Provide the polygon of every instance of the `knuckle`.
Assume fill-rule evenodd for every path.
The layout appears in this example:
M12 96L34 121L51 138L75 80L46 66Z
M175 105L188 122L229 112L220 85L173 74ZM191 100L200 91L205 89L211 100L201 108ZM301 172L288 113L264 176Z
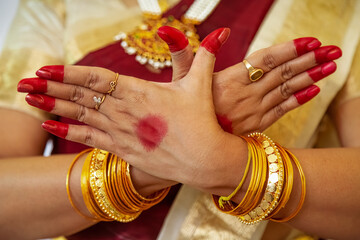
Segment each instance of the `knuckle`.
M274 109L274 113L276 117L276 118L280 118L281 117L286 113L286 108L285 110L284 106L280 105L277 105Z
M91 89L92 89L96 86L97 86L100 80L100 76L97 73L97 72L92 69L88 72L88 73L86 77L86 81L85 86Z
M142 91L137 91L133 94L132 99L132 100L134 103L138 103L140 104L146 102L147 96L146 92Z
M279 89L280 91L280 95L281 95L283 99L287 99L291 96L292 92L287 82L283 82L285 83L281 84Z
M75 86L72 91L72 92L70 96L70 101L77 102L78 102L84 98L84 93L83 88L79 86Z
M272 69L276 67L276 61L273 55L268 51L264 54L263 59L264 65L270 69Z
M93 146L95 145L94 136L95 134L93 129L89 128L86 131L84 141L85 144L89 146Z
M288 80L294 76L294 73L292 68L289 63L285 63L281 65L279 69L280 69L280 74L283 80Z
M81 105L80 105L76 114L76 120L81 121L79 122L84 122L86 117L86 107L85 107Z

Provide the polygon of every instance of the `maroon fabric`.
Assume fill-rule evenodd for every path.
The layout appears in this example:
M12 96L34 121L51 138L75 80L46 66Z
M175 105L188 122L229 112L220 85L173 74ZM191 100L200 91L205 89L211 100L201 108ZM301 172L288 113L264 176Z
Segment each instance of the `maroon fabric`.
M228 27L232 30L229 38L217 55L217 59L214 71L218 71L237 63L243 60L245 54L257 30L263 19L273 2L273 0L222 0L213 13L205 22L197 27L199 35L201 39L214 30L221 27ZM164 220L179 187L174 187L166 199L160 204L142 213L139 218L130 223L124 224L115 222L109 223L100 223L90 228L67 238L72 240L95 239L112 240L116 239L123 240L145 240L156 239ZM172 71L170 68L164 69L159 74L148 71L146 68L135 61L135 56L128 56L118 42L117 42L89 54L77 63L77 65L96 66L106 68L124 75L130 75L151 81L164 82L170 82ZM62 139L56 139L54 153L76 153L88 147L83 145L66 141ZM172 15L178 18L184 13L194 0L183 0L177 5L168 11L165 16ZM60 121L73 124L81 124L72 119L60 118Z

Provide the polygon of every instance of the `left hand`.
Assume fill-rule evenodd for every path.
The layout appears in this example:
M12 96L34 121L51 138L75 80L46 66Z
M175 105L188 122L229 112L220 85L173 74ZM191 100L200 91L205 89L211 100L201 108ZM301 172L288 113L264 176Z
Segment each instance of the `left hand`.
M214 54L221 46L229 34L229 29L218 29L208 36L203 42L208 48L200 47L189 72L179 80L169 83L157 83L126 76L120 76L115 89L111 95L103 95L109 90L110 82L114 80L115 73L105 69L79 66L64 66L63 83L51 81L47 82L46 95L36 94L29 94L26 98L29 103L46 110L54 114L78 120L89 125L87 126L71 125L50 121L44 123L44 128L54 134L69 140L104 149L114 153L128 162L135 167L157 177L187 183L199 183L203 179L195 180L200 173L196 170L199 165L207 165L214 150L225 144L224 138L231 135L225 133L217 123L212 100L212 76L215 59ZM106 96L98 111L94 109L95 104L93 100L94 96L101 98Z

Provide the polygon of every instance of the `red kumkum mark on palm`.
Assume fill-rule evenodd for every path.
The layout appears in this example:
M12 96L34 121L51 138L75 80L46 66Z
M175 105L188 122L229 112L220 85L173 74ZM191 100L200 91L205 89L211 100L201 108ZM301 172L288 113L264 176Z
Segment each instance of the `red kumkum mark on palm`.
M168 127L166 121L161 117L154 115L150 115L140 120L136 126L136 133L138 138L143 146L147 151L151 151L157 148L165 136L168 130Z

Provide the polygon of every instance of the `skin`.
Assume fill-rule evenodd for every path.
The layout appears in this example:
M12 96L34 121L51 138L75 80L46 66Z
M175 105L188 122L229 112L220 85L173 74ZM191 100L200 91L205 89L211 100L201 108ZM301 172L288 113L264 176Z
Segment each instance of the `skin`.
M1 212L6 212L0 225L4 227L0 231L1 237L6 239L17 238L37 238L45 236L53 236L75 232L87 227L94 223L80 217L72 210L67 198L65 190L64 181L69 164L74 157L72 154L67 156L54 156L48 159L38 158L30 159L26 158L6 160L0 162L0 168L5 174L0 174L2 178L0 182L2 191L10 198L0 204ZM188 110L182 114L181 119L174 121L167 120L169 127L168 133L156 150L150 153L156 155L164 146L169 140L172 146L174 146L176 138L171 138L171 133L177 121L186 123L187 118L196 114L196 117L209 115L209 111L213 114L208 121L194 122L195 126L188 126L192 129L203 129L206 123L206 130L211 130L212 134L219 134L220 140L216 143L209 142L211 148L214 146L219 147L226 147L226 156L220 154L219 152L210 157L210 156L216 148L200 152L206 157L202 162L198 162L199 158L194 159L194 165L184 162L185 166L169 180L163 180L148 174L136 168L132 168L132 177L135 185L138 191L145 196L155 191L170 185L174 184L174 180L192 184L193 186L212 193L227 195L232 191L239 180L239 175L238 169L244 169L245 161L243 156L246 151L246 147L243 142L236 137L227 133L223 132L217 123L212 103L211 90L210 81L201 83L194 81L189 77L187 81L190 86L183 85L180 82L181 77L174 76L174 85L178 85L178 89L186 88L187 90L198 89L210 89L203 94L193 94L196 92L191 92L185 95L185 99L176 92L171 92L168 102L181 103L180 99L193 106L195 102L201 104L194 109ZM218 81L222 80L223 85L221 89L225 91L228 85L220 75L225 73L229 74L229 83L235 79L247 79L247 72L241 64L228 69L223 72L212 75L211 67L214 61L213 56L205 52L200 52L198 56L208 57L206 66L210 69L208 77ZM144 94L145 100L149 100L149 97L159 97L158 93L155 89L162 89L157 84L153 85L149 83L140 81L142 85L138 85L137 81L134 82L128 81L130 85L126 86L129 91L130 103L136 105L142 99L132 98L139 93ZM81 158L75 166L71 176L71 183L72 195L77 206L86 214L86 210L81 198L81 193L79 185L80 171L83 160ZM258 92L254 85L258 88L262 88L264 84L268 83L273 80L264 77L262 82L256 84L243 83L240 89L252 90L254 92ZM21 186L25 186L22 181L20 176L28 176L28 178L41 184L44 189L38 189L37 185L31 184L28 186L30 190L24 193ZM82 76L89 76L89 73L78 68L71 74L70 68L65 70L65 76L70 73L70 75L77 79ZM276 102L282 103L287 102L290 109L299 106L295 97L288 99ZM297 86L292 91L300 90L299 86L311 84L311 79L305 76L302 79L305 83L300 84L295 81L293 86ZM221 106L220 103L228 103L225 99L226 95L222 95L220 90L216 88L212 91L218 93L220 98L215 106ZM307 58L300 61L310 67L314 66L313 55L309 54ZM35 219L42 223L43 229L30 228L29 222L33 223ZM242 128L251 131L257 130L248 126L246 127L239 123L233 124L239 133ZM97 73L99 77L109 76L113 79L113 73L101 69L97 69L102 73ZM219 162L218 159L228 159L228 162L232 169L226 169L225 165L218 166ZM138 141L134 133L134 141L137 141L136 150L140 152L146 152L146 150ZM217 175L210 182L209 175L205 177L204 173L214 172L212 167L216 169ZM10 180L12 175L13 179L18 179L19 187L14 188ZM25 194L30 197L31 201L16 201L18 199ZM54 85L54 82L49 82L48 94L59 85ZM190 149L190 151L183 154L196 156L197 149ZM189 53L185 50L184 52L178 54L176 59L181 59ZM105 91L107 91L108 84L94 86ZM171 151L164 150L161 154L167 158L171 155ZM182 136L186 136L185 140L188 141L188 137L197 134L185 132ZM159 114L167 119L168 115L164 113L163 109L159 108ZM194 170L199 168L198 164L202 164L201 172L194 174ZM151 99L151 101L142 101L143 104L152 104L157 99ZM67 138L71 137L74 132L71 125ZM173 166L165 164L161 167L171 170ZM178 153L180 149L175 151L174 155L178 154L182 162L183 155ZM10 208L5 205L6 202L11 202L15 205ZM247 117L252 115L251 110L248 114L245 110L242 111ZM165 94L172 88L165 88L161 93ZM53 111L59 111L57 100ZM288 46L283 46L277 49L285 49L293 44L291 42ZM283 53L276 56L279 59L288 53ZM143 93L141 88L136 88L140 86L149 90ZM271 107L268 111L273 113L276 105ZM180 115L175 113L172 117L176 120ZM282 115L274 115L273 122ZM248 58L253 60L252 64L256 63L256 57ZM256 127L266 127L264 122ZM203 97L210 101L198 101ZM106 103L105 101L100 109L105 109ZM162 101L158 101L158 106L164 105ZM46 181L51 176L54 182ZM56 199L50 196L57 192ZM27 211L33 211L29 214L20 214ZM136 109L141 113L145 109ZM262 116L258 115L254 117L262 119ZM79 131L79 137L85 132ZM64 211L61 218L58 213ZM202 74L205 71L198 71L199 69L194 69ZM186 174L182 178L178 177L182 174ZM137 119L143 119L144 114ZM148 161L158 164L160 162L152 161ZM17 209L16 214L11 209ZM79 103L85 99L78 99ZM295 103L298 105L291 105L288 103ZM47 214L45 216L40 214L42 212ZM272 95L282 96L277 93ZM229 99L229 102L234 101L234 99ZM213 137L207 135L210 140ZM21 217L24 221L18 221ZM71 78L66 77L64 81ZM223 172L227 173L225 178ZM209 146L205 141L204 145ZM121 89L119 84L117 89ZM147 95L149 91L152 95ZM242 101L237 101L240 105ZM231 89L237 92L237 89ZM236 199L242 196L238 195ZM266 71L270 71L269 67ZM194 65L197 65L195 60ZM63 103L68 102L63 100ZM204 61L201 62L203 66ZM295 52L291 50L289 52Z

